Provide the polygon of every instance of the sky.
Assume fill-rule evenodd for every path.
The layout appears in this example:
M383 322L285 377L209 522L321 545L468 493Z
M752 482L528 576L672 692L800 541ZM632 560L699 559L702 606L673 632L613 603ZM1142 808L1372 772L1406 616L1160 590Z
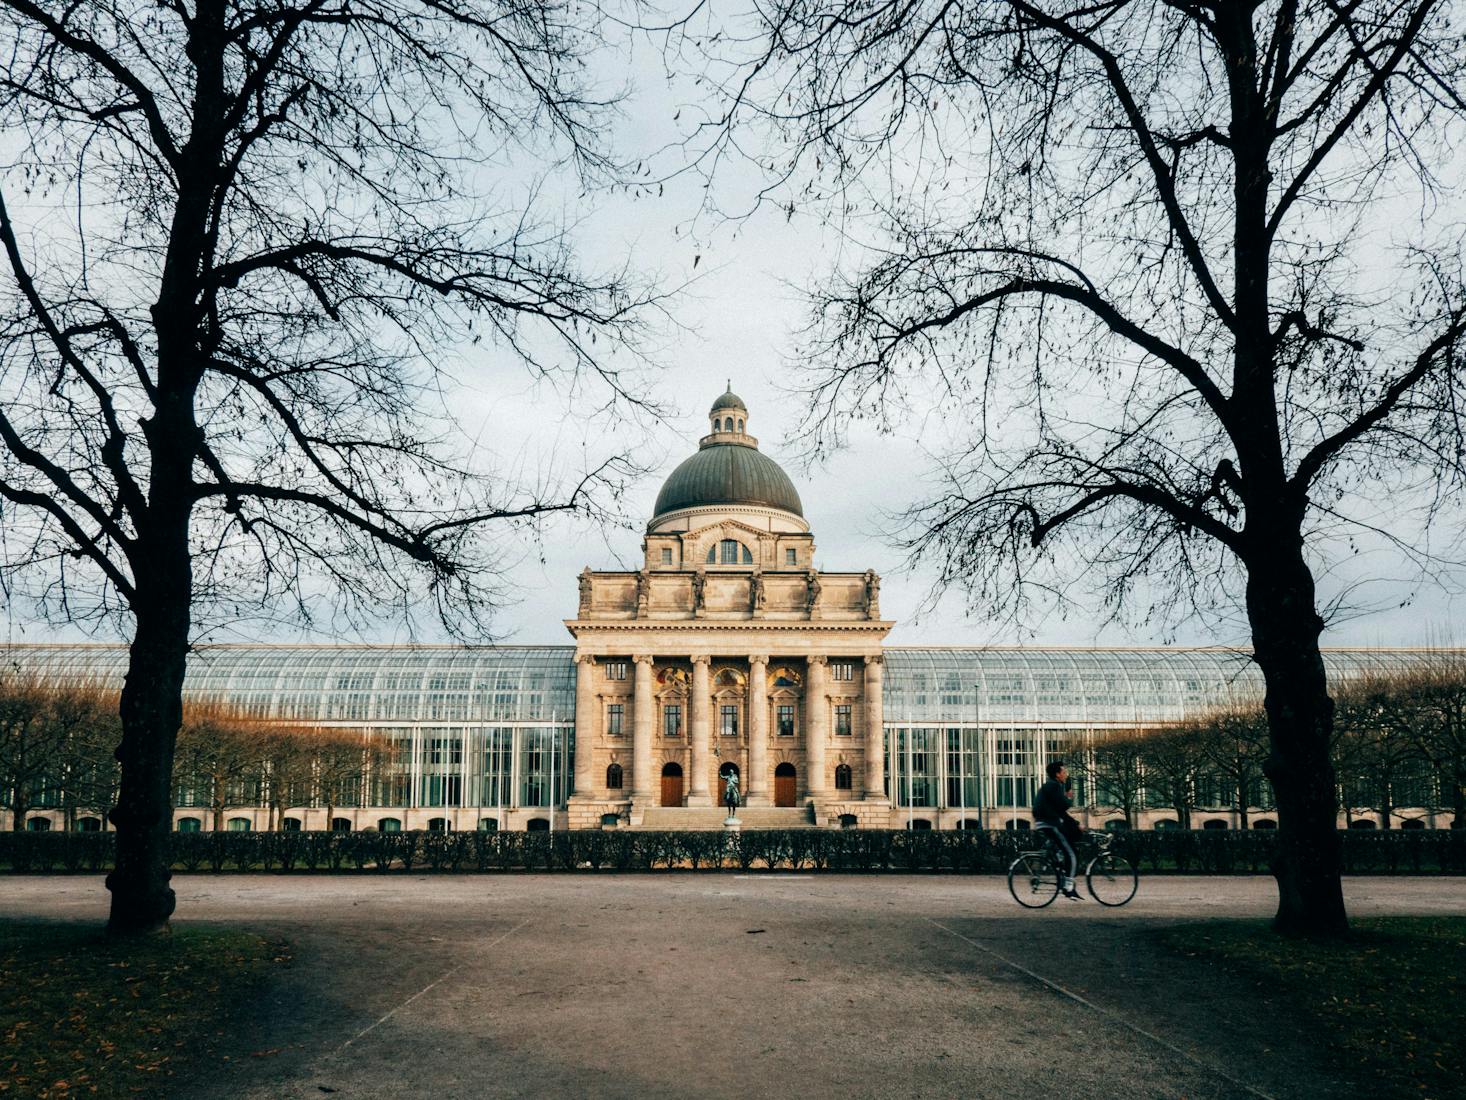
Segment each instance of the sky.
M497 641L512 644L563 644L572 641L562 622L576 607L576 575L583 568L636 568L641 562L640 538L660 485L707 430L707 409L728 383L749 406L749 430L793 478L817 542L816 564L823 569L881 573L883 615L896 622L890 643L971 646L1000 644L1111 645L1246 643L1246 625L1237 617L1172 627L1111 625L1083 607L1022 624L990 621L955 592L929 602L931 574L910 569L889 535L894 514L920 501L931 480L929 424L909 419L893 437L854 429L848 447L815 466L804 463L791 441L804 410L791 391L797 333L807 317L803 296L851 245L823 223L815 210L765 208L732 220L708 213L702 179L689 173L669 179L659 192L618 190L571 198L573 186L561 192L584 263L593 268L629 267L677 290L668 322L653 329L648 346L656 365L645 368L640 380L666 407L666 417L648 422L594 412L531 378L492 348L451 349L455 413L480 448L521 469L572 468L585 456L625 449L648 468L623 501L627 525L603 529L567 520L548 524L538 544L507 545L509 601L488 628ZM1452 640L1461 600L1445 583L1423 583L1383 549L1365 546L1366 552L1320 580L1323 601L1347 591L1362 607L1332 623L1323 640L1334 645L1410 645ZM627 69L633 78L612 142L628 156L641 149L660 171L689 89L666 82L659 59L643 44ZM430 625L385 621L364 631L337 629L305 633L281 624L239 623L209 635L213 641L441 641ZM719 176L714 200L724 209L740 209L759 177L736 164ZM12 641L75 640L76 630L18 620L12 607L7 628Z

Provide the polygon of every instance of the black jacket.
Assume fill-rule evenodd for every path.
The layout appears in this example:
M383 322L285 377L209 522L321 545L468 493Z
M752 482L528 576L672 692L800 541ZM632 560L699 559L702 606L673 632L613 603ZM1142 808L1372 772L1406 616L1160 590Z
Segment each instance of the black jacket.
M1057 779L1049 779L1039 789L1032 810L1034 821L1056 825L1068 817L1068 811L1073 804L1067 793L1063 784Z

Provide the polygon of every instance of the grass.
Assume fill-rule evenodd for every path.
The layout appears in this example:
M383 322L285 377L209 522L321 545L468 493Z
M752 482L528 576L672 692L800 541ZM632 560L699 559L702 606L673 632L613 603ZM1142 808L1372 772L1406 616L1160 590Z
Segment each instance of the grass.
M1313 1015L1336 1063L1356 1085L1362 1098L1414 1097L1443 1100L1466 1097L1466 1083L1461 1077L1466 1055L1466 917L1393 917L1354 919L1352 936L1343 941L1312 941L1278 937L1262 922L1211 922L1168 929L1161 933L1170 948L1186 955L1207 958L1238 975L1277 990L1301 1012Z
M189 926L138 941L109 941L95 925L0 921L0 1098L47 1100L165 1095L175 1078L203 1067L213 1058L241 997L249 997L263 984L272 968L287 960L281 946L249 932Z

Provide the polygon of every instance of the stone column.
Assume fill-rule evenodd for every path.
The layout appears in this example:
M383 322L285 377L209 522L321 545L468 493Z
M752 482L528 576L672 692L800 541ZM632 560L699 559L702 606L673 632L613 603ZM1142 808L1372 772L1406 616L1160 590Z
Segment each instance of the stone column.
M809 796L825 797L828 787L826 772L826 751L828 739L827 659L823 656L813 656L808 659L808 670L805 697L806 789Z
M649 655L634 656L633 745L633 799L643 805L654 805L658 798L657 777L652 775L652 741L654 724L652 683L653 657Z
M766 655L749 656L749 689L747 693L749 750L749 774L744 777L746 805L768 805L770 801L770 782L768 755L769 739L768 731L767 668L770 658Z
M594 730L597 724L593 681L595 665L594 657L586 654L577 654L575 658L577 671L575 705L574 795L582 799L591 797L594 792Z
M876 655L865 658L864 673L865 762L864 798L868 801L887 800L884 789L884 762L885 758L883 716L883 656Z
M711 806L713 802L709 794L710 726L710 656L696 655L691 658L692 672L690 711L691 772L686 803L689 806Z

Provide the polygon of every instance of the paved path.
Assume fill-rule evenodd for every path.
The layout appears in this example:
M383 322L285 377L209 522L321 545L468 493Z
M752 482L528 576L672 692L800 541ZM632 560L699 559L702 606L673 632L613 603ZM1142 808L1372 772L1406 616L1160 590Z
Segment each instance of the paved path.
M1153 929L1183 919L1269 915L1274 891L1267 878L1149 878L1133 905L1117 912L1070 901L1038 913L1019 911L996 878L873 876L605 875L574 876L178 876L180 919L239 923L282 935L295 944L295 962L262 1004L240 1006L239 1053L226 1077L191 1083L179 1094L195 1100L541 1097L745 1097L1210 1098L1347 1096L1351 1083L1336 1078L1308 1025L1274 1009L1265 990L1247 987L1197 960L1175 958L1157 949ZM100 878L0 878L0 915L96 919L106 906ZM1466 880L1369 878L1347 883L1354 914L1466 912Z

